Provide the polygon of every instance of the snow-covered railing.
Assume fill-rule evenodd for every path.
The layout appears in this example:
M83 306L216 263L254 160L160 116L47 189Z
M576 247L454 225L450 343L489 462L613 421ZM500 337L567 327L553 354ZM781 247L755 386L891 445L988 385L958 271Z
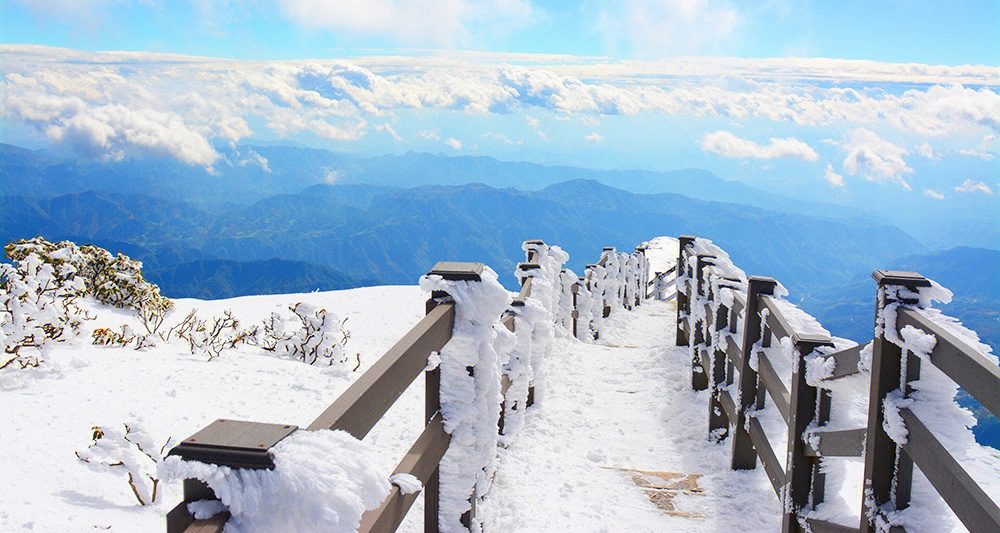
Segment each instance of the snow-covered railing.
M848 532L860 529L829 520L833 517L843 519L843 501L824 506L826 495L839 499L838 486L848 482L832 461L848 457L865 457L863 516L855 518L862 531L903 533L900 511L907 506L914 461L969 531L1000 531L1000 510L913 410L922 407L921 414L956 407L952 399L959 384L995 414L1000 413L1000 372L995 359L970 331L923 307L929 304L932 282L912 273L876 272L874 276L879 283L879 315L874 342L863 346L832 337L817 321L783 298L785 289L773 279L746 275L732 264L725 252L705 239L681 236L677 264L677 346L689 346L694 390L710 389L709 438L718 442L733 433L732 469L753 469L758 457L783 506L782 531ZM933 400L914 403L908 383L919 378L919 357L927 359L954 382L949 394L924 393ZM836 385L841 379L860 375L863 388L855 396L870 398L866 426L831 407L837 404L843 412L856 398ZM776 454L761 424L768 396L788 434L784 454ZM870 372L870 387L862 383Z
M423 372L426 382L425 428L389 478L394 483L381 492L363 483L379 485L377 476L366 472L362 464L336 465L334 470L355 472L349 487L337 488L337 510L331 512L341 526L360 519L359 531L395 531L420 493L424 494L424 531L479 530L475 505L488 491L495 471L496 446L508 444L523 425L526 408L539 400L544 390L544 363L554 335L577 336L580 316L590 316L590 300L613 301L619 306L638 304L643 258L606 251L601 263L609 266L602 277L579 278L562 267L569 255L541 241L525 241L526 261L518 264L515 274L521 282L521 291L513 297L499 285L492 270L479 263L438 263L420 282L432 295L426 306L426 316L303 431L293 425L218 420L170 450L173 477L184 479L184 500L167 515L167 533L221 532L236 506L261 506L259 486L248 497L241 489L248 479L258 483L277 467L277 453L292 448L285 445L305 433L333 430L344 449L363 449L362 440L412 382ZM590 293L587 282L608 290ZM268 524L275 528L282 520L271 516ZM587 323L587 335L598 332Z
M955 386L960 386L996 416L1000 417L1000 370L997 361L969 330L930 307L931 299L950 301L950 292L915 273L877 271L872 275L878 284L878 314L873 348L862 355L862 364L869 367L871 375L868 439L865 448L865 510L869 520L862 520L862 531L872 532L890 528L910 503L913 465L917 466L941 497L970 532L1000 532L1000 508L976 482L942 442L955 440L956 436L948 426L963 418L951 402ZM928 385L951 392L947 397L935 397ZM921 375L921 361L929 362L932 366ZM913 385L917 379L924 383L918 392Z

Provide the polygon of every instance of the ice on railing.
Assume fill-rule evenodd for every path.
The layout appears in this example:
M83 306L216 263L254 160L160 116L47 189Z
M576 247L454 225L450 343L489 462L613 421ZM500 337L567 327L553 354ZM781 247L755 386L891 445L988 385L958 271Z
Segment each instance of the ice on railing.
M343 532L356 531L364 511L377 507L389 493L390 483L375 465L372 452L367 444L342 431L312 431L298 430L272 447L275 469L232 469L228 467L183 460L176 456L165 458L158 471L161 480L199 479L205 482L221 501L221 505L207 502L189 504L190 509L200 518L207 518L216 512L229 511L231 516L226 525L226 532L243 533L282 531L326 531Z
M444 291L455 300L455 316L452 337L440 352L440 402L445 431L451 435L451 443L440 464L439 523L441 531L468 531L461 523L461 517L471 506L469 499L475 492L480 498L489 492L496 466L497 429L500 411L500 367L506 362L511 345L509 333L500 321L501 315L510 304L511 296L498 281L496 272L485 266L480 281L450 281L435 275L421 277L420 286L425 291Z
M1000 451L977 444L970 428L976 424L975 416L956 402L959 386L931 363L930 354L940 340L930 332L909 326L899 329L896 322L899 309L904 306L915 311L958 338L993 364L997 364L997 358L975 332L964 327L961 322L931 307L933 301L950 302L953 293L931 280L931 287L920 287L916 292L900 286L880 287L880 298L886 297L892 302L884 307L876 319L876 337L880 336L921 359L919 379L908 383L913 392L904 399L901 387L887 397L884 405L885 431L897 444L905 444L909 433L899 413L900 409L907 408L923 423L987 494L1000 495ZM936 531L963 531L964 527L924 476L915 467L913 476L911 502L905 510L882 509L886 516L881 525L886 528L897 524L912 533ZM870 372L871 354L869 350L863 357L859 367L867 376ZM906 375L907 357L902 357L901 375ZM913 304L899 303L903 299L917 302Z

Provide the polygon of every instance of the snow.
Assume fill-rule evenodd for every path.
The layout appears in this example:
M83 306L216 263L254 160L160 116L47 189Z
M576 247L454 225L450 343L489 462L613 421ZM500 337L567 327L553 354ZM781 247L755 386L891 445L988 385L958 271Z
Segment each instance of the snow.
M278 531L324 532L328 531L346 533L357 530L363 511L377 507L389 493L390 484L373 463L370 445L343 431L315 431L297 430L271 448L275 469L232 469L228 467L181 460L176 457L166 457L159 469L159 476L166 481L180 481L189 477L204 480L231 514L226 526L227 533L264 533ZM203 506L199 511L205 513Z
M479 509L487 531L686 531L696 532L735 531L765 532L779 529L778 502L761 467L753 471L729 471L731 440L716 444L707 441L708 393L691 391L686 349L674 347L674 303L648 300L634 311L610 316L603 336L596 344L584 344L571 339L557 338L549 362L549 401L529 410L524 429L508 448L500 450L496 480L489 496ZM696 490L650 488L654 486L683 486L691 482ZM651 473L663 473L670 482Z
M444 291L455 301L455 320L451 338L440 352L440 410L445 431L451 435L450 444L440 463L439 528L445 532L468 531L461 523L461 516L472 507L469 498L473 496L482 497L488 493L495 469L501 397L500 392L500 370L509 354L497 350L498 346L511 347L499 334L507 331L500 321L501 315L511 302L511 296L498 281L496 272L485 266L480 281L450 281L433 274L421 277L421 288L427 292Z
M419 492L423 487L423 485L418 478L411 474L407 473L397 473L389 477L390 484L391 483L399 488L402 494L411 494Z
M0 373L0 421L5 428L0 467L13 491L0 492L0 530L85 531L163 531L163 515L181 499L179 483L166 481L196 474L209 479L233 516L230 531L264 530L290 519L298 529L350 530L366 508L376 506L393 484L406 494L423 489L410 474L389 475L420 432L424 405L423 380L418 378L362 443L338 432L296 432L277 446L274 472L234 472L159 457L167 438L180 441L219 417L305 426L422 317L428 289L446 290L458 301L454 341L428 359L428 368L442 371L442 412L453 443L442 465L442 527L454 531L475 487L484 530L691 531L775 531L778 527L780 505L760 465L753 471L730 471L731 438L714 444L707 433L708 391L691 391L689 349L673 347L675 304L648 300L630 313L617 309L606 319L599 318L604 297L630 296L629 273L642 268L634 255L608 254L609 268L592 269L592 291L580 291L581 322L591 305L600 339L580 341L567 335L566 293L576 274L561 271L558 257L534 275L532 296L523 308L515 308L515 336L498 323L510 297L488 271L484 282L472 284L428 279L419 287L376 287L335 292L241 298L216 301L178 300L166 323L174 325L193 310L206 321L229 310L243 324L259 324L296 306L319 322L318 310L327 309L350 334L337 355L359 363L359 369L313 366L245 344L210 355L175 339L140 348L92 345L92 332L97 329L145 331L132 312L81 299L82 310L97 317L81 322L81 334L47 344L39 367ZM976 420L953 401L958 387L925 359L910 397L894 396L886 403L886 431L899 443L908 438L897 409L906 407L919 416L993 500L1000 500L1000 452L977 445L968 429ZM849 347L851 342L834 338L835 349L819 349L804 358L808 382L832 391L831 421L822 429L851 429L866 425L871 345L862 350L861 373L831 381L831 352ZM861 511L863 465L860 458L823 458L821 468L827 475L827 499L809 516L854 526ZM904 525L911 533L964 530L919 470L914 472L912 505L902 512L889 511L887 523ZM508 398L526 399L528 382L545 391L543 402L514 414L507 403L506 436L496 436L501 368L514 382ZM770 399L754 412L778 458L786 457L787 427ZM696 246L721 258L708 272L717 301L732 302L733 289L718 285L719 274L743 275L714 244L699 239ZM969 329L929 307L917 310L996 363L996 358ZM676 260L676 239L660 238L646 242L650 272L663 271ZM788 388L795 358L789 338L762 349ZM938 341L916 328L905 328L894 340L924 359ZM778 296L781 313L805 332L826 332L813 319ZM422 530L422 498L418 498L400 531ZM937 284L912 296L925 303L951 295ZM188 509L202 517L222 511L217 502L194 502ZM156 501L141 507L127 479L130 473L142 498L152 500L152 479L159 479ZM892 325L897 307L890 307L878 323ZM104 436L94 441L94 426L100 427Z
M122 424L138 422L159 449L169 437L181 441L219 418L306 426L423 316L427 293L414 286L384 286L333 292L249 297L210 301L177 299L167 323L178 321L194 308L202 316L218 316L228 308L246 324L263 322L273 310L286 308L300 301L336 310L352 334L344 349L361 360L360 370L346 374L271 355L251 345L225 351L210 363L204 355L191 354L184 345L164 344L141 350L91 345L90 330L99 327L116 327L124 322L141 331L141 323L128 311L82 302L98 318L83 323L80 335L52 345L39 368L0 373L0 421L4 428L0 463L7 485L18 490L0 491L0 531L91 531L109 528L113 531L164 531L163 515L180 501L180 483L160 483L157 503L140 507L123 474L95 472L74 455L92 444L92 427L122 428ZM373 465L387 478L423 429L424 379L417 379L364 440L374 450ZM401 530L418 532L422 527L422 499L417 500Z

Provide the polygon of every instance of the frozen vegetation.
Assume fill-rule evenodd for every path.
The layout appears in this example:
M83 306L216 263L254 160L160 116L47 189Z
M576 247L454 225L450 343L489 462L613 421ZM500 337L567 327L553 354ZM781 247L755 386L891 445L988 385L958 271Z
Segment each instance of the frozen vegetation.
M427 365L441 370L441 413L452 442L441 464L441 526L455 532L474 492L483 531L776 531L781 523L780 504L761 466L751 471L730 471L731 440L712 442L708 436L709 392L691 390L691 349L675 346L675 301L648 300L634 307L649 280L677 260L677 240L663 237L648 241L645 256L606 249L581 277L563 268L569 256L556 246L524 243L540 268L517 270L521 283L531 277L531 294L520 307L498 281L505 275L486 268L480 282L449 281L427 275L418 286L388 286L319 293L245 297L218 301L168 300L142 278L140 265L123 256L66 243L25 242L14 248L14 265L1 265L3 368L0 372L0 421L5 429L0 464L10 490L0 493L0 531L164 531L163 515L180 501L180 478L206 479L222 502L193 502L188 509L199 518L230 511L227 531L349 531L395 487L407 495L424 489L418 478L390 473L423 427L424 379L418 379L362 442L343 432L296 432L274 447L275 470L243 471L163 457L172 446L219 417L305 426L421 318L430 291L446 291L457 305L453 338ZM958 387L927 363L911 397L887 401L886 432L901 444L908 434L895 408L908 407L920 417L995 501L1000 497L1000 452L976 444L968 428L976 420L953 401ZM832 390L831 419L825 429L850 429L866 423L870 346L862 352L859 374L833 381L829 349L807 354L805 369L794 369L795 354L788 340L760 347L788 387L792 371L806 371L808 383ZM828 498L809 516L853 526L862 512L861 459L823 458ZM911 533L964 530L924 477L915 472L911 508L888 514L886 525L901 524ZM699 238L697 250L715 255L717 271L729 280L711 279L718 301L731 305L748 278L718 246ZM950 295L938 286L918 295L924 314L997 363L974 333L928 306ZM770 402L757 416L780 458L784 457L787 428ZM821 324L786 300L779 285L775 303L798 331L825 334ZM934 337L908 327L891 340L922 358L934 347ZM400 530L422 531L422 498L418 498ZM894 324L894 307L879 316L880 327ZM501 375L511 379L506 397L500 393ZM503 436L496 431L501 409L505 412ZM500 319L513 312L513 333ZM834 338L835 350L854 344ZM526 409L530 389L535 403Z

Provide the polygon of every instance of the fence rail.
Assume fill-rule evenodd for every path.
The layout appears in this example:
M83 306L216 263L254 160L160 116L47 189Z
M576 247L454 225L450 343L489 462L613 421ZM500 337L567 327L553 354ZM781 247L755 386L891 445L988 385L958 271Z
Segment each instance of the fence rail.
M833 350L834 344L828 336L797 330L785 310L790 305L774 295L776 280L751 276L744 282L724 275L720 259L705 251L694 236L680 236L675 281L677 288L677 345L690 347L693 389L711 388L708 435L713 441L732 437L732 469L754 469L758 458L784 510L782 532L812 531L838 533L875 531L874 521L888 504L899 511L908 505L914 462L970 532L1000 531L1000 510L911 409L899 410L909 434L904 445L892 441L883 428L885 398L903 383L919 379L920 358L906 353L883 336L876 337L872 343ZM908 325L933 335L938 339L927 359L996 415L1000 413L1000 369L953 332L935 322L917 307L915 300L891 300L889 287L903 287L911 294L931 283L915 273L876 271L873 276L879 284L878 310L898 302L895 318L896 338ZM835 363L824 383L858 373L863 350L872 350L868 422L866 427L830 430L822 429L830 419L831 390L806 382L805 357L822 357ZM809 518L807 512L823 501L825 486L822 460L834 457L865 457L864 489L875 502L863 500L859 528ZM784 463L780 462L756 415L764 407L768 396L789 429ZM774 339L790 338L793 348L789 390L766 351ZM728 306L715 291L729 291L732 297ZM892 526L893 533L906 533L902 527ZM735 396L728 389L736 383Z
M304 430L310 431L343 430L362 440L420 374L425 374L425 427L392 473L412 474L424 485L421 491L404 494L395 484L379 507L364 512L358 532L392 532L398 528L421 492L424 496L424 532L435 532L439 529L438 506L440 483L438 466L449 447L451 438L445 430L440 409L440 369L426 370L430 354L441 350L451 340L456 314L455 303L447 293L433 292L426 305L426 315L350 386ZM294 426L234 421L217 421L195 435L212 434L211 443L191 438L172 449L169 455L238 468L274 468L269 449L280 440L298 429ZM189 502L217 499L212 490L200 480L188 479L183 481L183 501L167 514L167 533L221 533L229 517L227 512L205 519L194 520L187 507ZM522 281L520 290L500 319L502 325L515 334L519 311L531 297L536 278L532 275L541 268L538 248L546 245L541 241L526 241L526 261L516 265ZM598 336L591 324L579 322L578 295L606 281L596 277L596 270L588 269L587 274L571 284L573 337ZM479 281L484 266L478 263L457 263L441 262L429 272L453 280ZM647 293L620 283L617 294L600 292L603 315L610 314L613 301L627 308L641 304ZM504 399L512 385L511 377L503 373L500 378L501 408L497 431L504 435ZM462 517L463 526L470 528L476 519L476 496L474 492L470 498L471 510ZM645 272L632 271L627 282L639 288L648 286ZM533 405L535 384L529 383L524 409ZM599 265L603 268L615 250L605 247ZM644 248L640 247L632 254L644 259L631 264L645 266Z

